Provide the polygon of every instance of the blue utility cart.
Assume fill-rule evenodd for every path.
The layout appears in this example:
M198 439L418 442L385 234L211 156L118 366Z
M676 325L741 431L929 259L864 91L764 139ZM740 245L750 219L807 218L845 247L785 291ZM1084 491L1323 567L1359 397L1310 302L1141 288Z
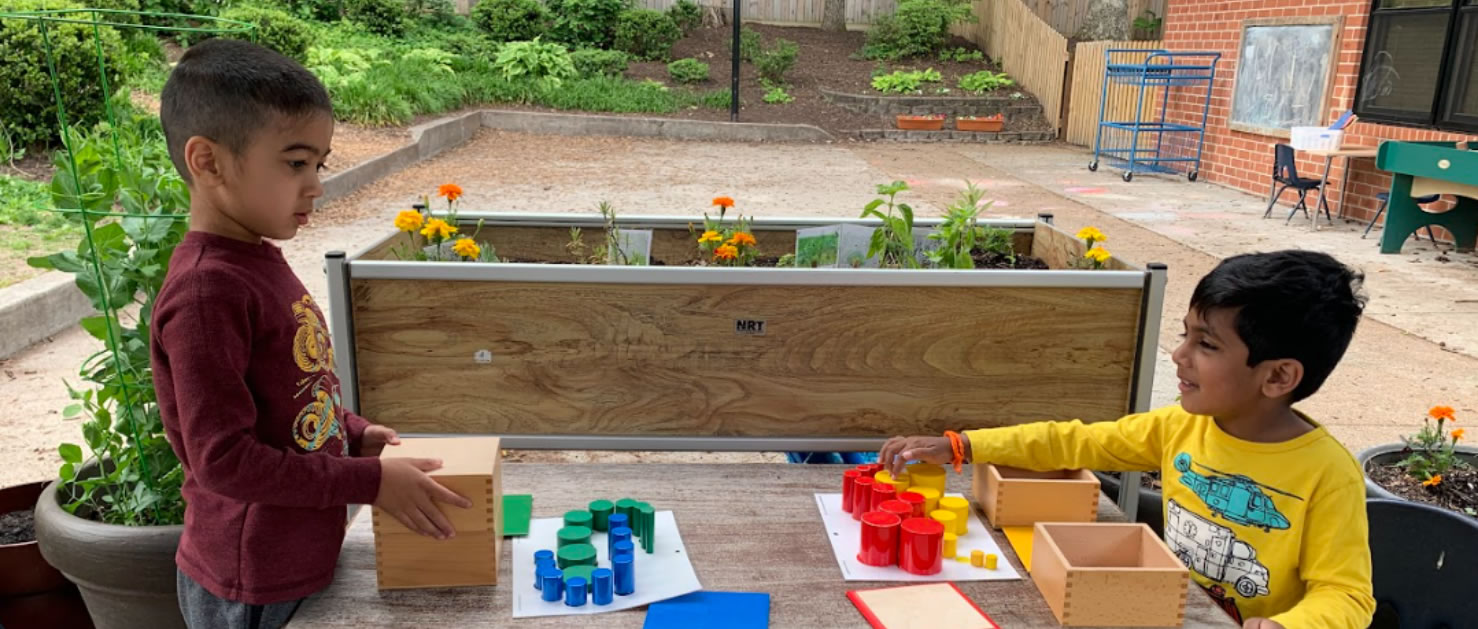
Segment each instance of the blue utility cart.
M1093 161L1089 165L1089 171L1096 171L1102 158L1123 169L1123 180L1131 181L1135 172L1175 173L1180 170L1169 165L1185 162L1188 179L1197 180L1216 64L1221 54L1216 52L1174 52L1158 49L1109 49L1107 53ZM1138 86L1138 96L1131 120L1105 120L1110 84ZM1176 92L1175 103L1201 101L1199 125L1167 122L1172 90ZM1159 106L1146 113L1146 95L1153 107L1154 89L1159 89Z

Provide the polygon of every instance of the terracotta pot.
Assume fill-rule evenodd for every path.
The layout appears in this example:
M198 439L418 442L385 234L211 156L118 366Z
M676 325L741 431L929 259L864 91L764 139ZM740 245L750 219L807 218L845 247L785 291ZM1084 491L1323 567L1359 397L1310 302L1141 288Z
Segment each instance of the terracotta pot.
M36 535L42 555L79 588L96 627L100 629L184 629L185 625L177 603L175 555L184 526L124 526L101 523L68 513L62 506L61 480L48 484L36 503ZM83 477L97 474L97 464L90 464L78 472Z
M1004 119L989 119L985 118L973 119L965 119L961 118L956 120L956 129L962 131L985 132L999 132L1003 129L1004 123Z
M1369 471L1372 467L1393 464L1402 460L1408 455L1402 452L1406 448L1405 444L1395 443L1374 446L1361 451L1357 456L1364 479L1367 497L1394 500L1404 500L1406 499L1386 490L1369 478ZM1460 445L1455 447L1455 452L1460 458L1471 466L1478 467L1478 447Z
M75 586L66 580L61 573L45 561L36 542L32 541L0 545L0 625L13 629L22 629L28 627L92 627L86 608ZM48 483L43 482L0 488L0 514L33 508Z
M897 115L896 120L897 129L906 130L941 130L943 127L943 118L935 118L901 115Z

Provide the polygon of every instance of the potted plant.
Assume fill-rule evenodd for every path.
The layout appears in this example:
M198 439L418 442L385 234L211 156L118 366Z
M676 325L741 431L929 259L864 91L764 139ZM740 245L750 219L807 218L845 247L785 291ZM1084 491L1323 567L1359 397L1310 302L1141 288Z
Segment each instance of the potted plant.
M945 116L942 114L928 114L922 115L900 114L896 116L896 124L898 129L903 130L925 130L936 131L942 129Z
M23 627L57 626L72 627L92 627L86 608L75 586L44 559L35 540L34 527L34 508L48 483L42 481L0 488L0 626Z
M1402 443L1378 445L1362 451L1358 458L1365 476L1367 495L1376 498L1407 500L1431 504L1478 518L1478 448L1458 445L1465 436L1464 428L1447 429L1445 424L1457 422L1454 409L1447 406L1435 406L1429 410L1417 435L1402 437Z
M999 132L1003 129L1004 123L1004 118L1003 114L998 113L990 116L960 116L956 118L956 129L961 131L984 132Z

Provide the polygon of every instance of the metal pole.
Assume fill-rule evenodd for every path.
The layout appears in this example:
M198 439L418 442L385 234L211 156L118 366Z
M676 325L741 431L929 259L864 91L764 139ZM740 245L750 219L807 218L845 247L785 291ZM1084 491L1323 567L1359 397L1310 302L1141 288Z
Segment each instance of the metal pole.
M349 264L344 251L329 251L325 257L325 266L329 287L330 309L330 335L336 361L336 374L340 380L341 403L350 412L360 413L358 395L357 366L352 315L352 293L350 289Z
M731 101L730 106L731 122L737 122L739 113L740 67L741 12L741 6L742 0L733 0L732 9L732 17L733 23L731 49Z

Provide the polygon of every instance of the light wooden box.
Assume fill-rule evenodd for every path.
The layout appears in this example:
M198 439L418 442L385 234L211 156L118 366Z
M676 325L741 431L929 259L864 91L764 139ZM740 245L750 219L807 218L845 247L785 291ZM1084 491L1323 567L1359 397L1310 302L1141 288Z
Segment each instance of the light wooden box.
M1182 626L1190 579L1188 571L1145 523L1036 523L1034 531L1031 577L1060 623L1065 626L1165 627Z
M975 499L984 511L991 525L996 528L1007 526L1028 526L1040 522L1091 522L1096 520L1099 500L1100 482L1091 472L1084 470L1038 472L988 464L974 466L972 484Z
M378 508L373 508L373 527L375 543L377 581L380 589L396 589L496 585L503 530L500 439L495 437L446 437L442 438L402 438L400 446L386 446L380 458L430 458L442 460L443 467L428 474L441 484L471 501L472 507L465 509L441 503L436 504L455 527L456 535L444 541L415 533Z

